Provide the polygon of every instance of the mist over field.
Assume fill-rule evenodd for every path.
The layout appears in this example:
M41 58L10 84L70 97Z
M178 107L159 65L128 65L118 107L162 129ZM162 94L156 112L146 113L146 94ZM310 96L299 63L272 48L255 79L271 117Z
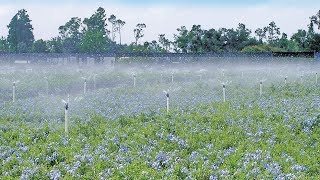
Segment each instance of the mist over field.
M0 133L2 167L0 171L2 177L41 178L45 177L53 179L68 178L123 178L127 177L146 178L150 176L156 178L167 177L194 178L198 179L271 177L293 179L297 178L318 177L319 166L317 149L319 149L319 96L318 73L320 64L316 61L307 58L203 58L211 61L195 61L183 59L189 63L183 63L174 58L170 64L165 58L157 58L158 62L139 62L144 58L120 58L116 64L109 62L97 64L88 62L80 64L61 59L55 64L26 64L22 61L18 61L14 64L2 63L0 71L1 94Z
M1 22L0 36L0 179L188 179L320 179L320 88L319 84L320 62L320 11L314 9L318 3L291 1L286 7L284 2L264 1L255 2L249 1L189 1L137 2L123 1L110 5L108 10L105 3L93 1L60 1L50 2L33 0L27 3L19 1L12 2L0 2L0 18L8 21L6 25ZM47 16L43 30L38 22ZM241 14L236 13L245 7L249 10ZM48 38L39 39L39 31ZM52 16L51 11L56 8L60 10ZM175 17L162 19L169 16L174 11ZM253 23L252 19L259 19L258 23ZM218 15L220 19L216 22L214 17ZM169 30L175 25L176 31ZM190 11L194 16L188 18ZM280 7L282 16L278 16ZM38 12L47 12L46 16ZM65 20L61 23L62 16Z

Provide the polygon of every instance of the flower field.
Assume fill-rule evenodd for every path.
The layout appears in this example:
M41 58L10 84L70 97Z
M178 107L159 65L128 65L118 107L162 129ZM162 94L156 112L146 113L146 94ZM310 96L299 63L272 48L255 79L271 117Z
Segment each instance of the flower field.
M1 69L0 93L0 179L320 179L320 89L317 71L320 67L317 63L305 63L297 61L292 63L258 64L236 64L232 65L214 64L190 64L170 66L157 66L153 65L113 67L104 66L94 67L78 66L68 67L31 65L27 67L16 67L6 66ZM65 103L68 103L68 132L65 132ZM13 81L16 85L13 91ZM168 100L165 93L169 94Z

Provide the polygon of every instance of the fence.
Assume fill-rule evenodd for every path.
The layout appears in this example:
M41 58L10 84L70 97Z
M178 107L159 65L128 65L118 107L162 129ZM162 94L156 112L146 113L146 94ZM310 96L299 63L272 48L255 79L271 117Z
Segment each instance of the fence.
M124 61L129 59L133 61L144 59L148 59L159 63L174 62L178 61L182 62L195 61L205 61L211 58L267 58L272 57L272 53L114 53L92 54L79 54L57 53L24 53L20 54L12 53L0 53L0 61L12 63L16 62L35 63L48 63L52 64L73 62L74 63L87 63L91 62L110 63L120 61Z
M313 52L273 52L272 55L273 53L273 57L286 57L301 58L313 58L315 57L315 53Z
M320 61L320 52L316 52L314 55L315 57L315 59Z
M308 52L268 52L264 53L114 53L92 54L82 54L60 53L24 53L20 54L12 53L0 53L0 62L17 63L35 63L56 64L79 63L89 64L92 63L102 63L125 62L129 61L132 62L137 62L142 61L147 62L162 63L185 62L209 62L229 60L234 61L244 60L248 61L252 60L257 61L265 61L270 60L274 57L290 57L311 58L320 59L320 53Z

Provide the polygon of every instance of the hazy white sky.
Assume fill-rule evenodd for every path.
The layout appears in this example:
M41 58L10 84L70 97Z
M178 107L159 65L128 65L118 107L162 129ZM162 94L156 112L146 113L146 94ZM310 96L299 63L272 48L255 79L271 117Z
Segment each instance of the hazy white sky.
M320 1L303 0L303 2L296 0L285 0L281 1L271 0L247 0L239 2L234 0L217 1L199 0L195 1L191 0L187 1L154 1L140 0L139 2L126 0L118 1L101 1L96 0L88 1L62 1L58 0L54 1L42 1L32 0L27 2L16 0L12 1L6 0L0 0L0 36L7 36L7 26L14 15L18 10L23 8L27 10L31 18L35 36L36 39L49 39L58 35L58 27L66 22L72 17L76 16L81 18L90 17L95 11L100 6L106 9L107 16L114 14L119 18L125 21L126 23L123 29L123 41L129 43L134 41L133 30L137 23L145 23L147 26L143 40L157 40L159 34L164 33L171 39L177 28L183 25L190 29L193 24L200 24L205 29L222 27L231 28L237 27L238 23L244 23L253 31L257 28L266 26L269 22L274 21L280 27L282 32L286 32L290 35L300 29L306 29L310 16L314 15L320 8Z

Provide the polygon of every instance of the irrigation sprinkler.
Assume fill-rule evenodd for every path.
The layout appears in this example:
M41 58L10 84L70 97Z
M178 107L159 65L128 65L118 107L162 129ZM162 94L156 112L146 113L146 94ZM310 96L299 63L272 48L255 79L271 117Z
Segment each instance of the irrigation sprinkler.
M49 93L49 81L47 77L44 77L44 78L46 81L46 94L48 97Z
M12 91L12 99L13 103L15 103L16 93L16 82L13 82Z
M261 80L260 82L260 98L262 95L262 86L263 82Z
M226 88L225 84L221 85L223 86L223 102L226 102Z
M61 101L66 105L64 106L65 112L65 134L68 135L68 110L69 106L68 102L67 102L63 100Z
M171 83L175 82L174 81L174 73L172 71L171 76Z
M96 90L96 78L97 74L94 74L93 76L94 86L94 90Z
M14 81L12 85L12 100L14 104L16 100L16 84L20 82L19 79L18 81Z
M83 77L81 78L84 79L83 93L86 94L87 90L87 79Z
M223 96L223 102L226 102L226 85L227 85L233 81L229 81L223 82L219 80L218 81L222 84Z
M137 75L133 74L133 86L136 87L136 76Z
M285 77L285 81L284 81L286 85L287 83L287 77Z
M163 92L166 94L166 106L167 114L169 114L169 105L170 97L168 92L166 91Z

